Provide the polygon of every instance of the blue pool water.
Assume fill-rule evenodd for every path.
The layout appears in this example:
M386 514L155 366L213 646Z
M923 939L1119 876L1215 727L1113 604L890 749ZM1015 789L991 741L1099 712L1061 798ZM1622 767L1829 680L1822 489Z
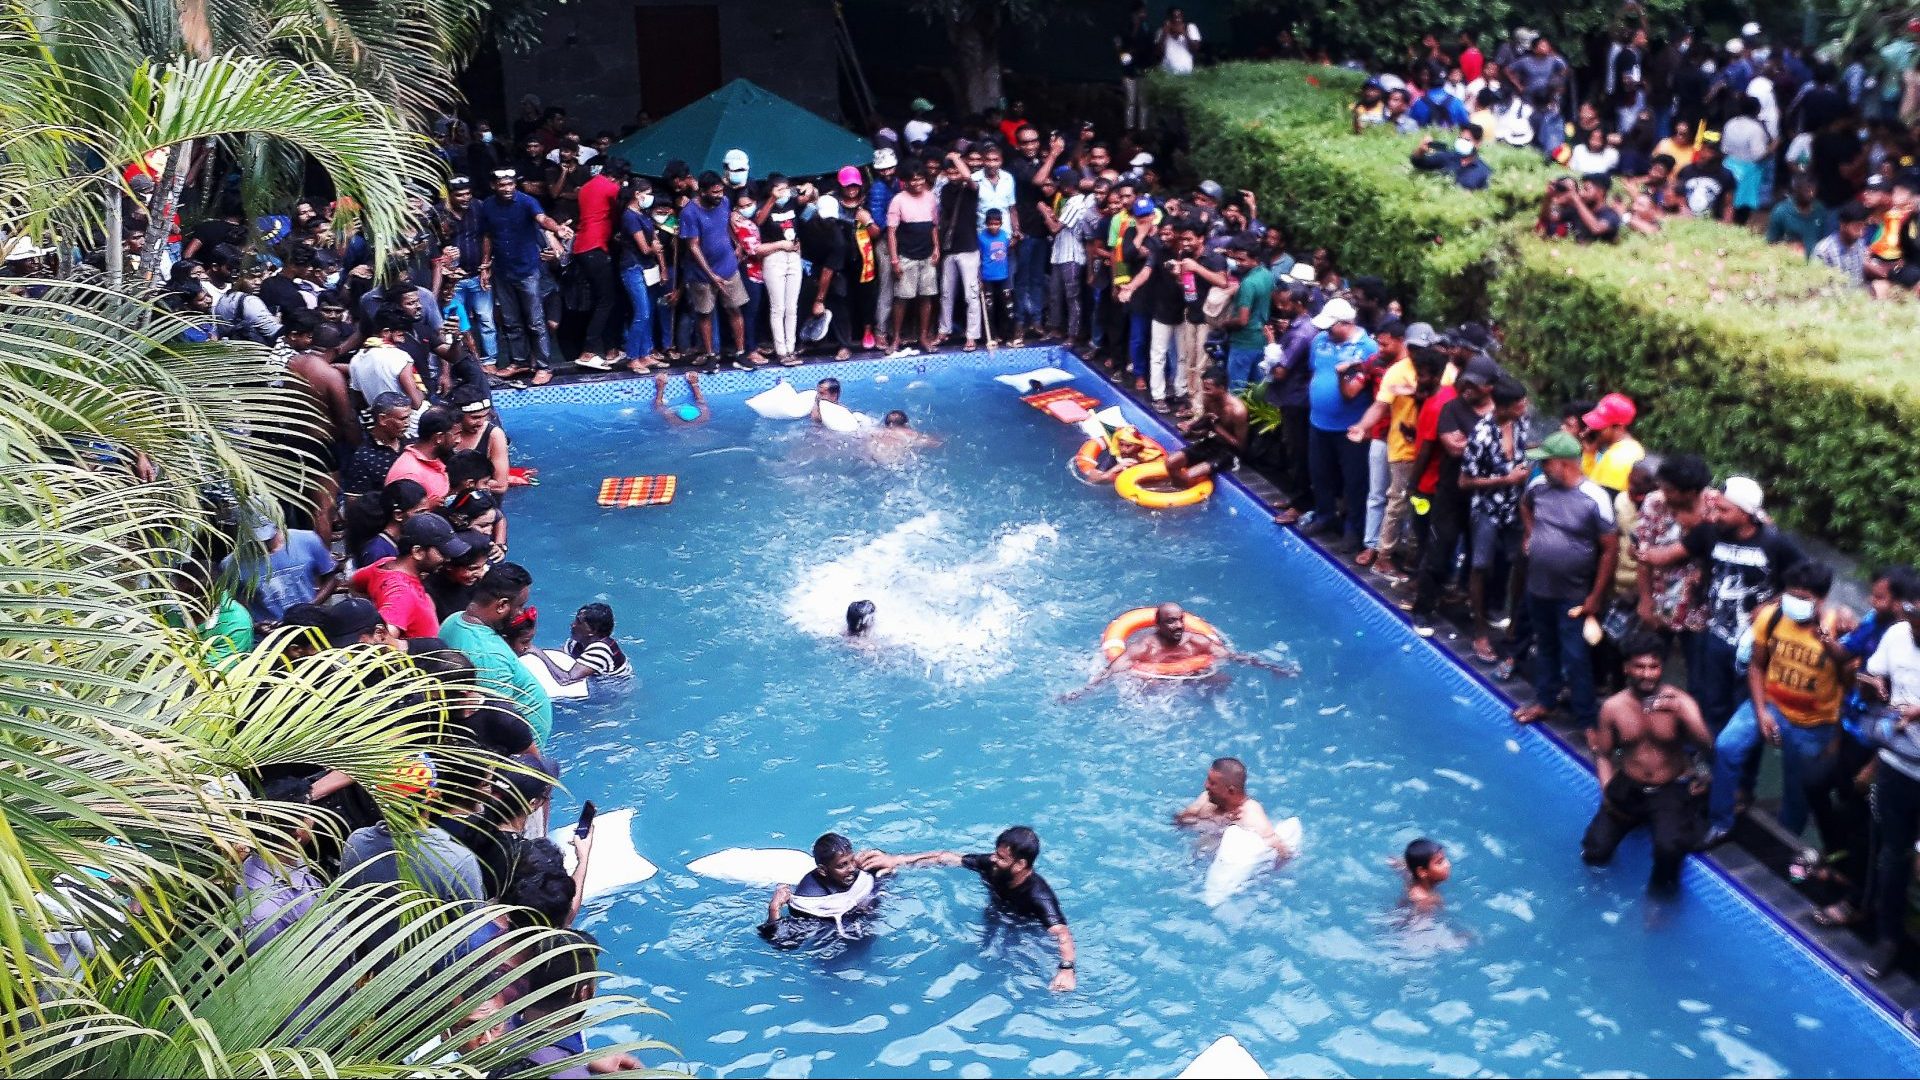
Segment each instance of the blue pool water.
M754 417L740 404L759 374L719 379L710 425L669 429L633 384L524 395L504 412L517 463L539 465L544 483L511 499L513 557L533 570L544 644L557 645L577 604L609 601L642 685L632 696L561 710L555 744L573 799L636 809L635 846L662 869L652 881L588 905L580 922L606 945L615 985L666 1010L647 1032L673 1043L700 1075L1173 1075L1219 1035L1234 1034L1272 1075L1654 1074L1914 1075L1920 1054L1895 1026L1697 865L1677 901L1649 901L1645 838L1631 840L1610 870L1584 868L1576 844L1596 799L1591 780L1539 735L1509 723L1501 705L1230 487L1195 510L1152 515L1078 482L1064 467L1080 438L988 378L1046 359L1031 351L958 365L836 364L848 406L874 414L898 406L943 443L906 463L877 461L849 439ZM696 878L686 864L723 847L804 847L828 828L887 850L986 850L1002 826L1032 824L1079 945L1079 992L1049 993L1054 950L1043 933L983 918L984 887L964 870L918 869L889 882L872 936L781 953L757 936L767 892ZM1088 677L1102 627L1119 611L1168 598L1184 603L1248 648L1301 666L1293 680L1241 669L1225 687L1108 688L1067 706L1053 700ZM1305 854L1212 909L1202 901L1208 839L1171 826L1170 814L1197 794L1210 758L1237 754L1270 813L1304 818ZM1395 912L1401 881L1387 860L1421 833L1445 843L1457 867L1438 920L1409 927ZM600 477L668 471L680 477L671 507L607 511L593 505ZM863 595L879 604L878 646L856 650L838 634L847 601Z

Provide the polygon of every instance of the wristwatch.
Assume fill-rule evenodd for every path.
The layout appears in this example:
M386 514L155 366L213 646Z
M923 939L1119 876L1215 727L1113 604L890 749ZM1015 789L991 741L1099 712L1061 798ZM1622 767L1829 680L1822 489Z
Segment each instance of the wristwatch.
M1074 962L1068 961L1058 963L1058 969L1064 971L1074 970L1075 966Z

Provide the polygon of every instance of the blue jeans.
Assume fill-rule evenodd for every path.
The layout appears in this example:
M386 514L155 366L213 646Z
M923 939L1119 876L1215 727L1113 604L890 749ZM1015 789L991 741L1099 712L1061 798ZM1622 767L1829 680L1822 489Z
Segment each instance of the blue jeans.
M1092 302L1086 309L1089 314L1088 320L1090 333L1089 344L1092 349L1099 350L1105 346L1105 319L1103 315L1103 304L1108 290L1105 286L1089 287Z
M537 369L547 369L553 365L554 351L546 316L541 276L537 273L521 278L499 275L493 279L496 308L500 321L499 343L508 366L527 364Z
M494 320L494 305L491 291L481 287L478 276L470 276L459 281L455 287L455 293L469 315L473 332L479 344L482 360L490 360L496 354L498 346Z
M1130 312L1128 316L1129 338L1129 354L1134 375L1138 379L1145 379L1148 374L1150 360L1152 319L1148 314L1135 314Z
M1736 648L1709 630L1694 635L1694 649L1688 660L1688 690L1696 700L1706 723L1716 733L1726 725L1737 707L1750 698L1746 676L1735 668Z
M1779 822L1796 837L1805 829L1810 812L1808 790L1823 783L1832 759L1828 752L1840 728L1836 723L1808 729L1789 723L1777 707L1769 703L1768 708L1780 732L1783 775L1783 791ZM1743 767L1760 746L1760 733L1751 699L1742 703L1716 738L1709 809L1711 827L1731 830L1735 820L1735 806Z
M1536 638L1534 687L1538 704L1553 709L1563 686L1570 689L1573 717L1584 728L1592 728L1597 722L1597 705L1588 645L1582 633L1583 620L1569 617L1569 610L1578 606L1581 601L1528 594L1527 600Z
M1315 504L1316 526L1341 520L1339 501L1344 500L1344 535L1347 540L1358 543L1362 535L1369 476L1368 443L1355 443L1348 439L1345 429L1330 431L1312 427L1308 436L1308 462Z
M1022 237L1015 250L1015 262L1012 275L1013 315L1016 333L1026 330L1038 332L1044 328L1044 313L1050 268L1051 238Z
M644 279L644 269L635 264L621 270L621 279L631 302L632 316L624 337L623 350L628 357L637 358L646 357L655 354L655 332L653 302Z
M1229 347L1226 364L1231 390L1237 393L1249 383L1254 366L1263 358L1264 348L1247 348Z

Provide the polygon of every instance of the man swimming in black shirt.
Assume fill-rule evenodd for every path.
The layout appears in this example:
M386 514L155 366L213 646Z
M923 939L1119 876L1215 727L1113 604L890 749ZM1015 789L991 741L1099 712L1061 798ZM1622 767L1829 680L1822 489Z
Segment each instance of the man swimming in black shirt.
M1039 920L1055 940L1059 951L1059 966L1050 984L1052 990L1064 992L1076 989L1074 940L1053 890L1033 868L1041 847L1036 832L1025 826L1014 826L999 834L993 854L961 854L950 851L936 851L894 856L877 850L860 853L860 866L877 875L916 865L960 866L979 874L988 886L997 907L1009 914Z
M804 875L797 884L777 886L770 900L767 919L760 932L778 947L793 948L823 921L830 920L841 937L849 936L845 920L871 912L878 900L878 890L872 875L858 864L852 843L844 836L830 832L819 837L811 848L816 867ZM783 916L790 911L792 922Z

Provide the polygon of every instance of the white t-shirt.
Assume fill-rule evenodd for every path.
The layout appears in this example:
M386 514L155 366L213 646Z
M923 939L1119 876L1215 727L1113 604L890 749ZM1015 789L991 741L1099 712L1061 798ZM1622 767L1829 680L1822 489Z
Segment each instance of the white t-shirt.
M1868 660L1866 670L1869 675L1889 677L1889 701L1894 705L1920 704L1920 650L1914 643L1910 624L1903 621L1889 628L1877 649Z
M1776 137L1779 130L1780 110L1773 82L1769 77L1757 75L1749 81L1745 93L1756 99L1760 106L1759 120L1765 128L1769 139Z
M1193 23L1186 23L1184 37L1165 36L1162 42L1162 69L1173 74L1190 74L1194 69L1194 49L1201 41L1201 34Z
M1607 145L1597 152L1590 150L1584 143L1572 149L1568 162L1568 168L1577 176L1612 174L1618 166L1619 154L1616 148Z
M349 362L349 384L369 404L381 394L390 392L408 396L401 380L411 377L412 361L408 354L394 346L379 344L364 348Z
M929 122L917 118L908 121L903 127L903 134L907 145L925 142L930 136L933 131L933 125Z

